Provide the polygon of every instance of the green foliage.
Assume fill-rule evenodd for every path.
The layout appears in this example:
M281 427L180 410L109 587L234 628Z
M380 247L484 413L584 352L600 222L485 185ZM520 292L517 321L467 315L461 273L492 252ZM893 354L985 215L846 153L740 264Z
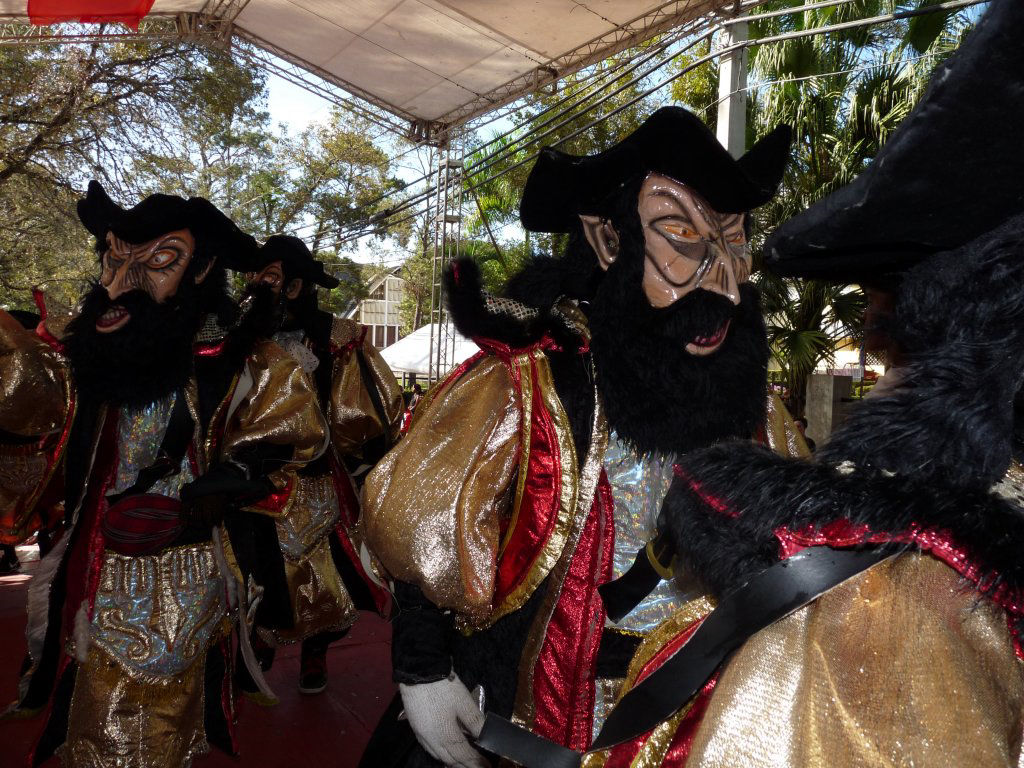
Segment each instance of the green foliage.
M854 178L865 167L918 100L934 67L955 49L969 25L967 15L939 13L918 17L929 22L901 21L787 40L752 48L749 79L754 85L749 102L752 132L761 136L781 122L794 127L794 159L788 168L779 195L755 213L753 245L756 253L768 232ZM864 300L859 290L802 280L781 280L762 273L755 278L764 293L770 338L797 412L802 412L808 376L822 360L831 360L838 346L857 335ZM858 0L853 3L752 22L751 37L763 37L880 15L892 9L890 0ZM766 11L803 4L794 0L776 0L758 8ZM932 4L930 0L921 0L914 5Z
M718 82L718 59L712 59L700 64L693 66L711 52L711 41L708 39L698 44L675 59L669 70L673 75L690 67L694 67L672 81L670 93L673 102L685 106L702 118L712 131L716 130L717 122Z
M75 204L90 177L100 179L114 198L128 203L154 192L208 197L243 228L261 239L277 232L301 236L342 280L342 286L322 298L322 305L339 310L365 294L358 265L339 250L337 231L388 203L389 194L399 188L386 152L379 147L367 123L337 111L326 124L312 126L295 137L273 129L266 108L266 74L228 53L172 40L132 41L75 45L7 46L0 48L0 306L29 307L29 288L42 284L64 302L72 305L97 270L90 239L75 216Z

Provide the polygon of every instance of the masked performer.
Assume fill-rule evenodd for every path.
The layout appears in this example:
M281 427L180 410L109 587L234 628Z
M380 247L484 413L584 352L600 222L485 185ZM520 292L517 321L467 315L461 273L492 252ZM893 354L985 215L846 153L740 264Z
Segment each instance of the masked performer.
M257 518L238 521L240 527L260 526L258 530L232 532L232 543L245 539L251 543L244 553L236 546L242 573L256 573L265 595L255 620L265 645L260 654L269 666L275 644L302 641L299 691L319 694L327 685L326 653L329 643L342 637L356 619L358 609L385 610L389 593L367 576L359 557L360 541L355 532L359 509L355 485L347 467L357 470L375 464L397 438L403 400L395 376L367 338L367 328L318 309L317 287L336 288L339 280L328 274L298 237L273 236L260 248L255 268L248 276L254 306L270 300L264 312L268 332L315 384L320 407L330 427L331 449L314 462L303 467L283 504L283 514L273 520L273 528ZM252 681L243 680L243 689L257 697Z
M63 318L47 317L46 339L27 332L0 311L0 429L26 438L68 431L61 453L69 532L43 563L30 591L29 650L34 664L22 682L19 707L31 711L48 705L47 722L33 756L38 765L59 747L66 766L183 766L211 743L232 750L232 700L225 672L230 668L229 599L237 595L245 615L245 598L227 580L219 523L223 516L263 513L235 509L287 485L290 469L314 458L326 447L326 428L307 380L280 348L269 342L240 346L222 330L233 306L225 293L226 267L248 269L256 244L205 199L152 195L128 211L115 205L95 181L77 211L95 240L101 268L100 280L83 298L80 313L62 328Z
M402 699L383 720L362 764L485 765L466 737L480 728L479 694L485 707L567 747L584 748L592 738L596 668L613 677L616 657L628 660L636 635L671 611L687 590L672 584L638 609L627 633L601 635L606 616L596 587L611 578L616 561L629 562L651 534L659 503L671 479L670 456L729 436L752 436L764 420L767 347L757 296L747 281L750 270L746 212L770 199L782 173L789 147L788 130L774 132L736 162L698 119L682 108L664 108L612 149L586 158L545 149L528 179L521 206L522 223L531 231L570 233L564 257L537 259L509 282L501 298L484 293L474 264L460 260L446 278L450 307L457 326L483 349L425 395L406 438L369 474L363 498L367 541L397 585L392 663ZM386 727L402 707L421 748L395 757L397 743Z
M853 412L811 463L786 461L747 444L721 445L683 457L662 514L680 559L711 589L713 599L688 605L663 626L634 660L629 691L613 712L596 746L624 742L587 760L587 766L747 766L1020 766L1024 711L1020 634L1024 621L1024 573L1019 565L1024 529L1019 490L1022 472L1010 461L1015 429L1014 402L1024 370L1024 201L1019 184L1024 162L1016 133L996 128L1024 119L1024 55L1018 41L1024 5L997 0L958 52L938 69L922 101L861 177L781 227L766 245L768 267L784 274L874 284L883 277L894 297L891 310L872 331L884 333L900 353L902 376Z
M0 430L0 540L4 553L0 561L0 574L15 572L20 566L14 547L36 532L41 555L45 555L49 548L50 536L59 525L63 514L62 504L63 490L60 482L53 482L59 455L68 430L63 429L43 436L20 436ZM8 313L27 330L35 332L41 318L34 312L12 310Z

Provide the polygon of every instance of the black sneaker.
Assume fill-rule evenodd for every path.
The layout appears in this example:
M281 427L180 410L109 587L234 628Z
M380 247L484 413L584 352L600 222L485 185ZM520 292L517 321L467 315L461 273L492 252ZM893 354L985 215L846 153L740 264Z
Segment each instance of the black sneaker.
M318 644L312 644L302 643L299 688L300 693L311 695L321 693L326 689L328 682L326 659L327 648Z

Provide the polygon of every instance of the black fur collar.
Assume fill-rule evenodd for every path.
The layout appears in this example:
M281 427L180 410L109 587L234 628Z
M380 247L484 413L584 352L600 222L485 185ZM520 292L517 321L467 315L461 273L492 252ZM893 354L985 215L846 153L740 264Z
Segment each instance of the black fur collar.
M822 542L849 547L875 540L892 539L909 547L932 551L977 584L982 591L1006 590L1005 599L1024 591L1024 560L1019 556L1024 542L1024 516L1017 505L992 491L920 482L905 476L863 471L849 462L840 466L783 458L749 442L719 445L687 455L677 467L677 476L663 506L661 525L672 536L680 560L718 596L731 590L783 557L784 532L822 532ZM828 527L838 521L857 527L855 536L830 537ZM965 559L959 564L950 561L958 552Z

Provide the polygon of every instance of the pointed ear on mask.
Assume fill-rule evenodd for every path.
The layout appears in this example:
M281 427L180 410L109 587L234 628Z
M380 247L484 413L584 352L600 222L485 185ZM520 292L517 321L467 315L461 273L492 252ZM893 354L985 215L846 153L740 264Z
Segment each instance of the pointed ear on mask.
M197 285L203 282L209 274L214 265L215 259L210 259L209 261L198 274L195 275L194 281Z
M302 278L294 278L288 285L285 290L285 295L288 300L292 300L298 297L304 284Z
M581 214L579 217L582 223L585 238L597 255L601 268L607 270L619 255L620 246L618 234L611 223L606 219L597 216Z

